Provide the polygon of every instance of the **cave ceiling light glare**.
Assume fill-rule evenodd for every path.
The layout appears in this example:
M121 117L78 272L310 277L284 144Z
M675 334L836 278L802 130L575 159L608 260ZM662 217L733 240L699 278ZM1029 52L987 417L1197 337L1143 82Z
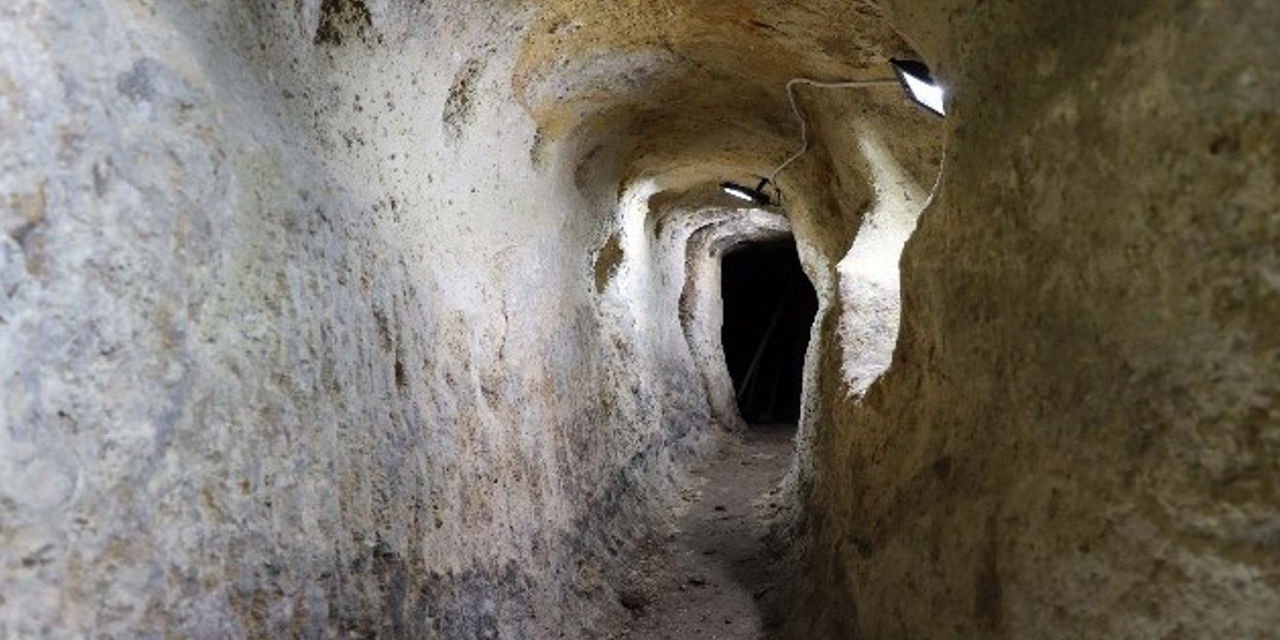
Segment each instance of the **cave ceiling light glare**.
M935 81L926 65L917 61L902 60L894 59L891 63L899 80L910 99L930 112L940 117L945 117L945 90Z

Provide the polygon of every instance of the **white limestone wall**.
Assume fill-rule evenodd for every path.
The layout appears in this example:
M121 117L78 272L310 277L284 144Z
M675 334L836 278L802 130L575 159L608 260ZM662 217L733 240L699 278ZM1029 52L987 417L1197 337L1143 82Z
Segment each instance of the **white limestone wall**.
M707 421L705 401L686 360L640 356L683 335L657 329L646 289L609 300L592 287L589 255L614 212L582 199L558 148L540 148L538 133L509 86L526 15L519 10L469 2L136 3L123 0L17 0L0 8L0 471L0 636L172 635L217 637L358 634L412 637L587 637L619 620L610 577L630 544L650 529L682 453L696 449Z

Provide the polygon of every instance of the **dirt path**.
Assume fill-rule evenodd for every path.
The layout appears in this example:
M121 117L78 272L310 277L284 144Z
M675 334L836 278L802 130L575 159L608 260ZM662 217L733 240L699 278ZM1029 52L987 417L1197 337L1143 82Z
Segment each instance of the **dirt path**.
M675 640L698 639L757 640L769 638L770 606L774 598L775 560L766 551L764 539L768 518L778 510L771 492L785 473L792 455L794 427L757 427L742 438L728 439L722 452L693 471L701 486L692 486L682 497L692 504L662 552L647 560L647 586L626 603L636 617L628 630L618 637L633 640Z

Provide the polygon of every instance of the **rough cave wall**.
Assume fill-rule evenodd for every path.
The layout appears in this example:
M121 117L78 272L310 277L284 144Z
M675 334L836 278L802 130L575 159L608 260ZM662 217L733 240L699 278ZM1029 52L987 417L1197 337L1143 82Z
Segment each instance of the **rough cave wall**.
M884 101L862 91L814 90L800 94L812 133L814 147L779 179L788 195L787 214L792 223L805 270L819 297L819 306L804 369L804 391L793 467L784 484L792 508L800 507L800 495L810 489L817 466L815 440L831 423L823 408L829 398L847 402L859 396L888 366L894 352L901 312L899 262L903 244L914 230L929 188L936 181L942 162L943 123L900 99ZM803 557L808 539L798 535L806 521L790 517L779 520L775 543ZM832 352L840 354L840 375L830 376L825 370ZM837 391L824 388L831 380L840 383ZM805 586L806 580L800 576L795 583Z
M1275 638L1280 634L1280 243L1280 80L1273 62L1280 57L1280 9L1272 2L1174 3L929 3L901 0L889 4L894 21L953 89L945 166L939 187L903 257L903 328L890 370L861 398L841 371L855 354L824 350L805 543L809 583L791 613L790 637ZM837 321L827 323L823 339L836 344Z
M589 257L614 225L612 203L587 201L553 145L545 144L511 88L518 47L532 13L513 3L324 0L219 3L106 0L16 0L0 8L0 507L0 636L318 636L350 632L395 637L591 637L619 619L610 565L649 524L652 507L673 477L673 455L696 446L708 413L693 370L653 373L679 345L663 345L651 358L644 315L604 303L594 287Z
M336 630L416 637L594 637L618 617L609 575L672 478L672 456L699 447L708 417L694 327L673 317L685 275L705 279L709 268L658 227L654 197L688 197L686 210L705 210L719 180L765 173L793 151L797 133L782 87L793 76L845 79L882 77L887 57L921 51L955 90L944 177L902 262L903 324L890 373L859 395L884 358L842 347L872 338L858 319L892 316L890 288L860 302L852 251L887 199L866 141L877 139L911 183L902 200L915 204L937 176L938 129L886 89L801 98L815 125L815 149L783 179L791 225L824 308L811 350L796 483L809 508L797 531L809 562L790 630L799 637L1267 636L1277 624L1277 243L1276 8L1264 0L1203 4L887 2L896 34L878 3L831 0L548 0L539 3L316 0L216 3L119 0L13 0L0 14L0 635L322 635Z
M733 382L728 370L721 331L723 326L722 271L722 257L740 243L783 239L790 233L790 226L785 217L778 213L761 209L745 209L732 207L679 212L668 224L674 247L682 249L686 273L679 300L678 314L694 361L694 367L700 372L711 414L722 428L733 431L743 431L748 427L740 415Z

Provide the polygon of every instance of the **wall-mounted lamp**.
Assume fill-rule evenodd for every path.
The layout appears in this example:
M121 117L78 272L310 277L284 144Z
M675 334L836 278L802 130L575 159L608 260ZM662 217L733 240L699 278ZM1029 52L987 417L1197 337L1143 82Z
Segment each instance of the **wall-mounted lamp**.
M899 81L912 101L939 117L945 117L945 91L933 78L928 67L923 63L915 61L891 59L891 63Z
M773 204L773 199L765 192L765 188L772 182L767 178L763 178L760 182L754 189L731 182L725 182L720 185L722 190L726 193L739 199L759 205L768 205Z

